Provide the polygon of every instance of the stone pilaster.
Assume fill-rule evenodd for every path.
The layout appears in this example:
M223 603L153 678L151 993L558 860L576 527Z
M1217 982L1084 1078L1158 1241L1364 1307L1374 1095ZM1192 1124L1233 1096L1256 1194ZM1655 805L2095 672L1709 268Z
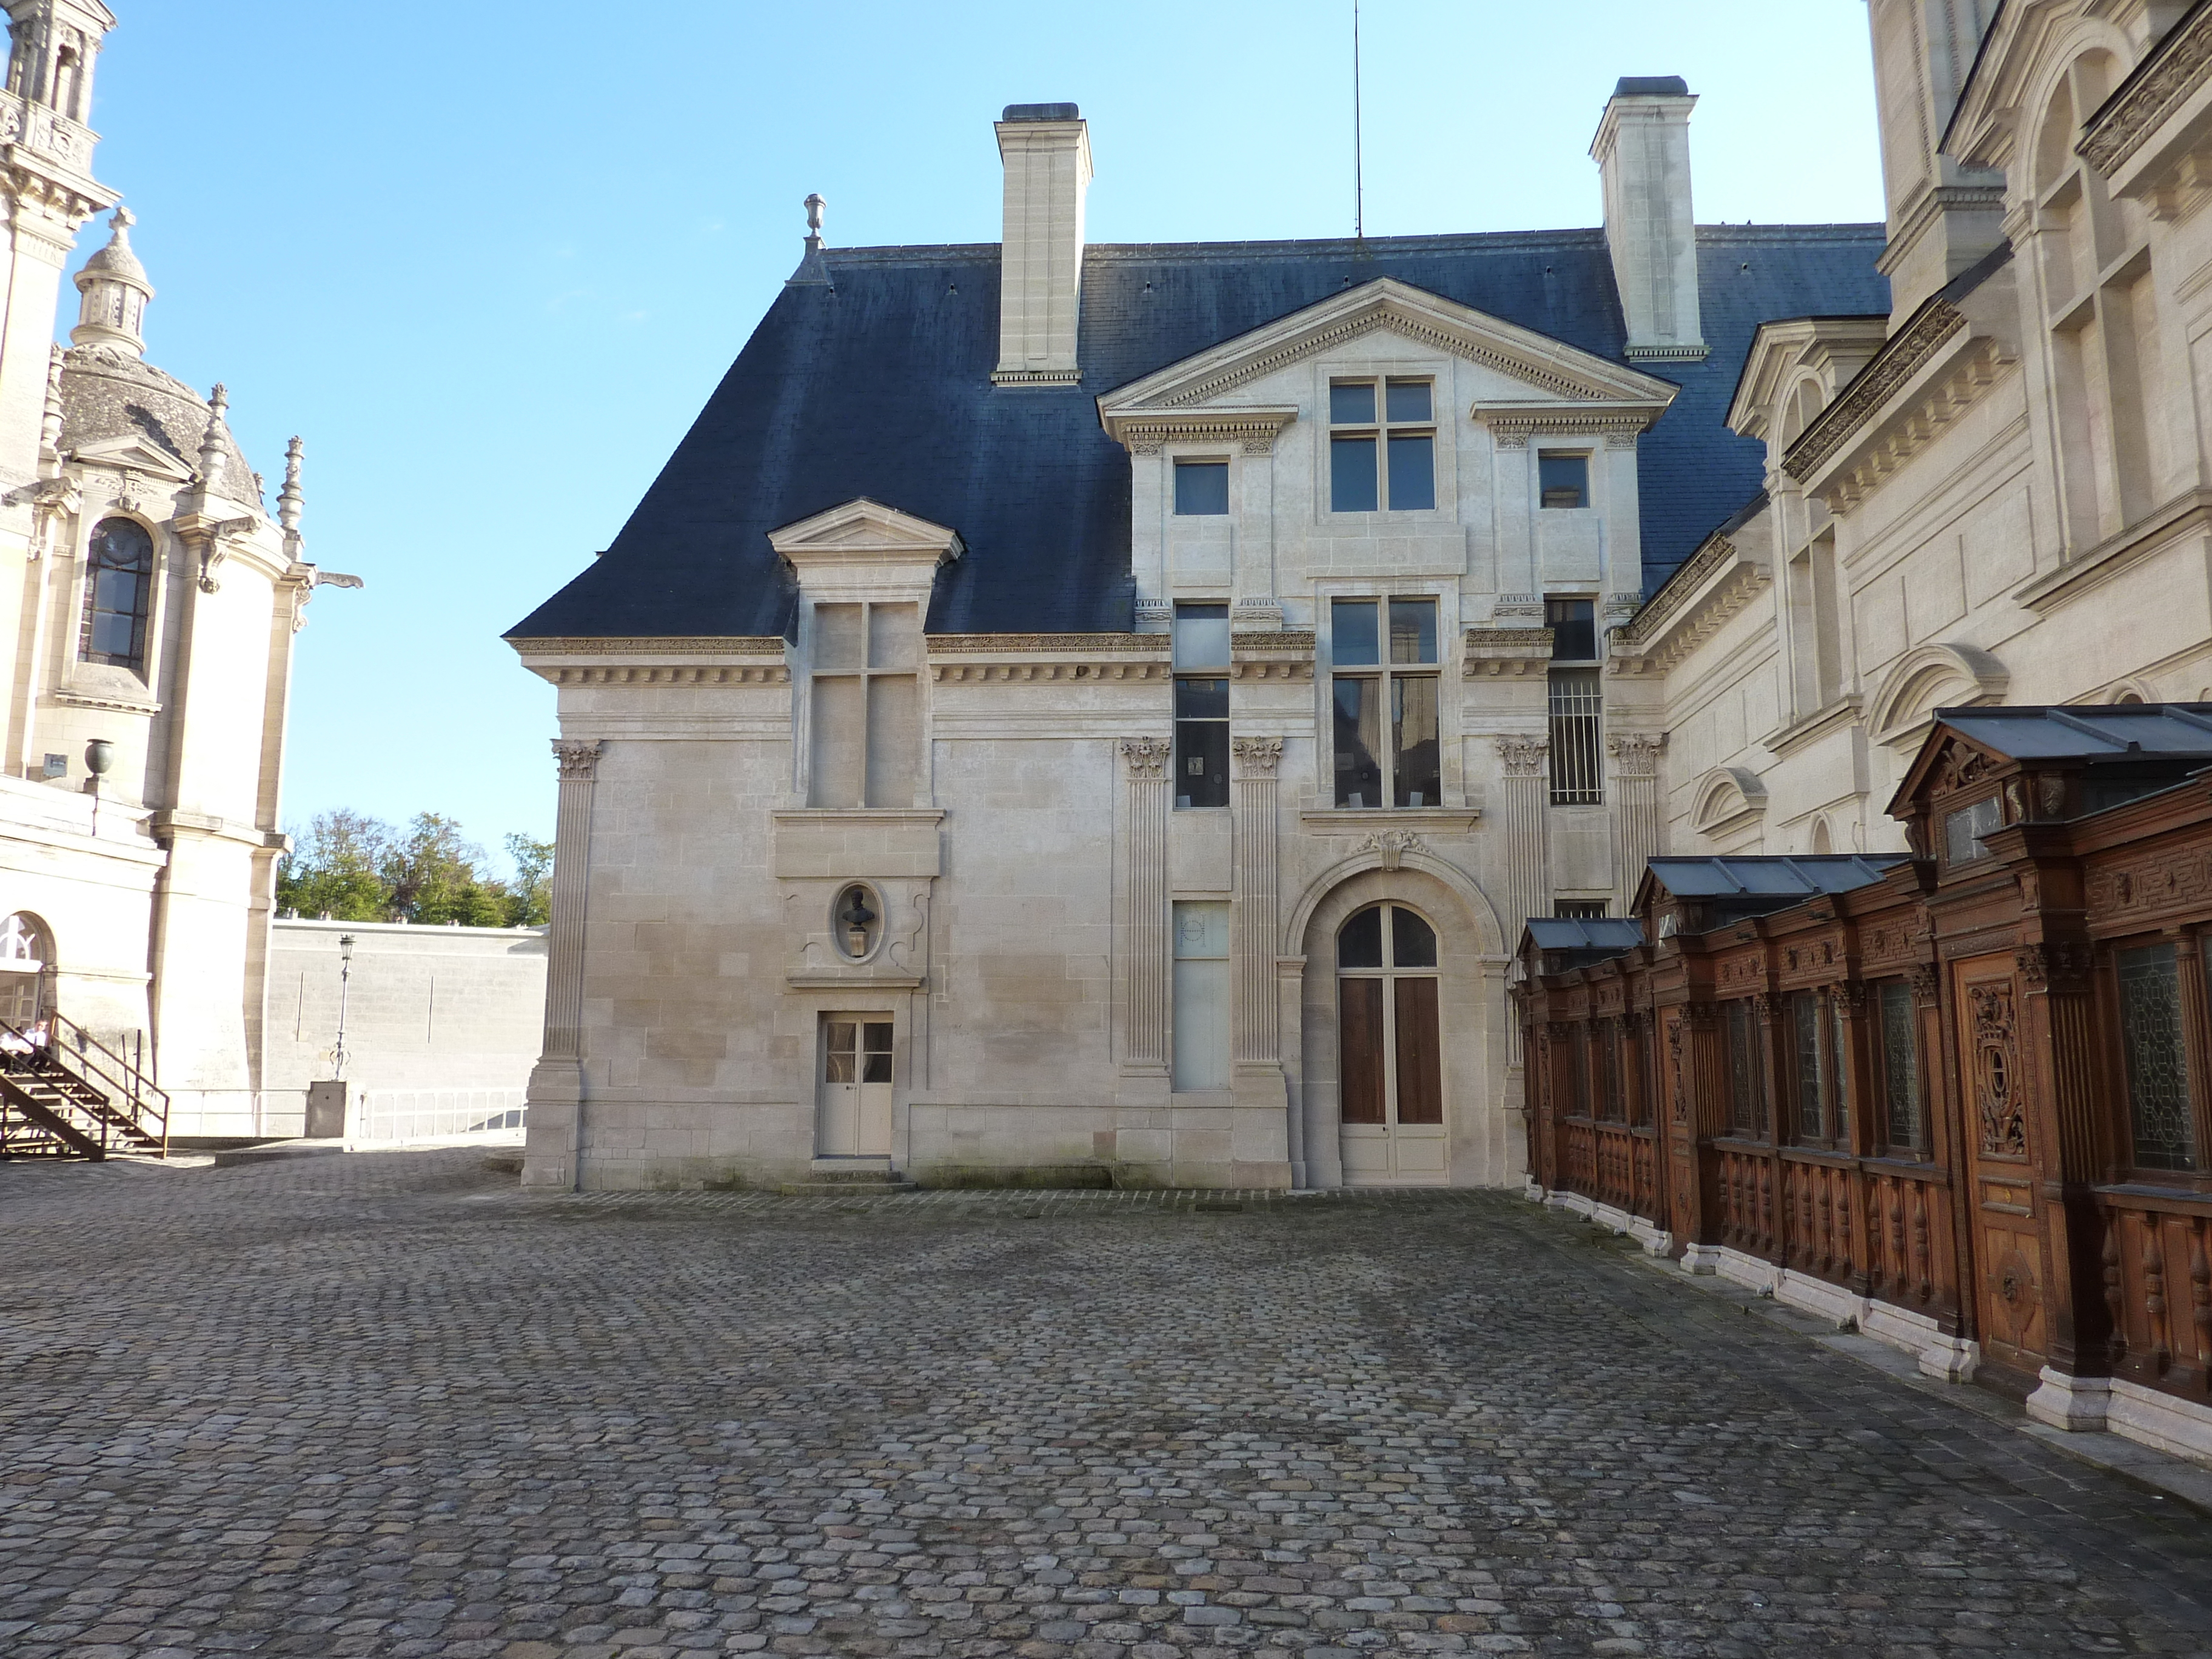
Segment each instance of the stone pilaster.
M1665 742L1664 734L1621 734L1607 738L1607 749L1613 761L1617 866L1621 895L1620 914L1627 915L1650 859L1662 852L1662 823L1658 790L1658 760Z
M1240 1069L1250 1062L1278 1066L1280 1054L1277 975L1279 849L1277 829L1278 773L1282 747L1279 738L1233 739L1236 884L1232 948L1235 1001L1235 1059Z
M524 1184L574 1191L580 1183L582 1140L582 1043L583 961L593 793L602 742L556 739L552 745L559 764L556 846L550 894L544 1039L541 1056L530 1078Z
M1123 962L1124 1072L1164 1076L1169 1073L1169 907L1167 888L1167 824L1170 744L1164 738L1134 738L1121 739L1128 818L1123 887L1127 903Z
M1508 914L1504 919L1508 935L1504 945L1509 951L1517 947L1522 924L1529 917L1549 915L1551 903L1544 813L1549 787L1546 773L1548 740L1539 735L1501 735L1496 738L1502 764L1502 817L1506 851Z

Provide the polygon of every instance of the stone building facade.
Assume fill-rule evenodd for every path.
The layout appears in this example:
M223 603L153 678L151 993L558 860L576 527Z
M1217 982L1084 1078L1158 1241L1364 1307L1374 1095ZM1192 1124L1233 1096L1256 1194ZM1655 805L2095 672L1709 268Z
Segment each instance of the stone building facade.
M10 53L0 111L0 201L5 207L6 307L0 326L0 634L12 663L0 706L0 1018L21 1024L52 1012L149 1066L172 1101L172 1134L246 1134L297 1127L266 1115L259 1073L285 713L294 635L319 583L359 584L319 570L304 555L299 443L294 441L275 508L228 430L222 388L206 398L144 360L144 320L154 288L128 241L129 212L115 210L111 239L76 275L79 315L66 350L52 343L63 275L80 227L117 199L91 173L97 136L88 126L95 64L115 16L96 0L6 0Z
M1607 222L1583 231L1311 242L1102 246L1084 240L1091 134L1072 105L1014 106L998 125L1006 228L1000 246L829 250L815 200L800 266L629 524L593 567L509 632L526 665L559 689L561 788L544 1054L533 1077L526 1181L548 1187L791 1181L871 1169L927 1181L1074 1179L1262 1186L1510 1182L1525 1170L1518 1057L1504 987L1522 917L1622 905L1664 831L1664 681L1609 677L1621 626L1761 483L1762 449L1723 423L1739 368L1765 320L1886 308L1880 227L1698 227L1692 214L1684 83L1623 80L1595 137Z

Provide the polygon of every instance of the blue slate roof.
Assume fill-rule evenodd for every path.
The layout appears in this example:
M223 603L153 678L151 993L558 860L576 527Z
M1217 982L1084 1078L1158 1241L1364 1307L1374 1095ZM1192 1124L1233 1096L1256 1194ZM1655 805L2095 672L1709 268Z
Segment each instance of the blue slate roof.
M830 280L787 285L609 550L507 636L769 635L788 633L796 589L766 539L768 532L862 495L958 531L967 552L939 578L927 626L933 632L1124 631L1133 624L1128 457L1099 427L1097 395L1375 277L1391 276L1604 357L1622 361L1623 323L1602 231L1568 231L1297 242L1097 246L1085 253L1079 386L999 388L989 380L998 354L999 246L830 250L822 258ZM1643 366L1683 387L1674 406L1640 444L1644 583L1649 592L1763 482L1763 450L1723 425L1741 362L1761 320L1887 311L1887 283L1875 270L1881 225L1699 228L1701 303L1710 356L1702 362Z

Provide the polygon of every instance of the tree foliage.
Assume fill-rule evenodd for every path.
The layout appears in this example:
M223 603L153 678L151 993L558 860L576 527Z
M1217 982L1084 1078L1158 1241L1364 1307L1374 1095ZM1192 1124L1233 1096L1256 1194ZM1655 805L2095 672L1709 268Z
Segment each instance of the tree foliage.
M420 925L508 927L544 925L549 915L552 844L518 834L506 837L506 849L517 873L510 879L490 872L483 848L466 840L458 822L434 812L419 813L403 829L345 808L318 813L305 830L293 833L293 848L279 864L278 906L304 916L355 921L406 921Z

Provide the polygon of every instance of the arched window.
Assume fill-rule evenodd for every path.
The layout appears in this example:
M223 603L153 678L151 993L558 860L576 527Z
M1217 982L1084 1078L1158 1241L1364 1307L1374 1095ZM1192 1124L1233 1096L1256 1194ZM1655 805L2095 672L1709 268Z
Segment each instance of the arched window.
M1338 936L1340 1109L1347 1179L1442 1179L1445 1167L1444 1121L1439 1025L1438 939L1433 927L1414 910L1399 904L1379 904L1354 914L1343 926Z
M147 635L153 585L154 547L149 532L131 519L111 518L98 525L91 539L80 647L81 657L86 661L125 668L142 674L145 672Z
M33 1024L43 1011L52 960L51 945L44 922L28 913L10 914L0 926L0 1021L20 1030Z

